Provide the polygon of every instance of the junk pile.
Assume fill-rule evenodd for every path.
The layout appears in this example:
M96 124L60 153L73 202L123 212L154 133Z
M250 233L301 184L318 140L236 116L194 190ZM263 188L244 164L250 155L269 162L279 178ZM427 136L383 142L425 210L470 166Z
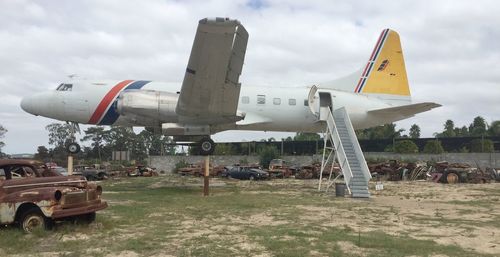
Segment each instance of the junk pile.
M475 168L468 164L460 163L437 162L431 165L425 162L401 162L397 160L388 160L390 161L375 163L369 163L368 166L374 180L381 181L385 180L392 181L423 181L427 180L439 183L488 183L495 180L500 182L500 170L489 168L483 169L479 168ZM269 169L263 170L269 173L269 178L286 178L293 177L296 179L319 179L321 170L321 163L315 162L308 165L299 166L291 165L280 159L275 159L270 162ZM210 166L209 173L211 177L226 177L231 169L235 167L247 167L257 169L261 169L259 164L242 165L238 164L230 166ZM198 176L204 176L204 162L190 164L186 167L178 169L177 173L181 175ZM133 171L129 171L128 176L157 176L158 172L146 167L137 167ZM332 169L332 179L342 174L340 168L336 162L333 167L329 165L323 170L322 178L328 178Z
M181 168L178 169L178 173L184 176L188 175L191 176L204 176L204 162L200 162L200 163L189 164L187 167ZM209 175L212 176L220 176L223 172L225 168L224 166L215 166L215 167L210 164L209 169Z
M301 166L299 170L296 172L295 177L297 179L317 179L320 177L321 169L321 163L314 163L310 165ZM333 175L332 173L333 178L337 177L341 172L340 168L339 168L338 164L335 164L333 168ZM330 174L331 169L331 165L327 165L324 169L322 176L323 177L327 178Z
M461 163L449 163L445 161L441 162L437 162L432 168L433 168L429 173L431 180L435 182L442 183L447 183L451 184L458 183L488 183L492 181L498 179L498 171L490 168L483 170L480 168L472 168L469 164Z
M158 171L157 173L156 169L141 165L140 165L127 171L127 176L132 177L140 177L140 176L144 177L148 177L159 176Z
M272 178L287 178L294 174L294 169L288 165L288 163L281 159L274 159L270 161L270 162L268 170L266 170Z
M416 162L404 163L397 160L390 160L386 162L372 164L368 164L368 167L373 177L379 180L399 181L402 180L422 180L427 178L426 174L429 170L426 163L422 162Z
M458 183L488 183L494 180L500 181L500 173L498 170L490 168L483 169L479 168L475 168L468 164L464 163L449 163L445 161L436 163L433 165L429 165L424 162L412 162L406 163L395 160L391 160L386 162L372 164L368 164L372 176L378 180L400 181L431 180L437 183L447 183L451 184Z

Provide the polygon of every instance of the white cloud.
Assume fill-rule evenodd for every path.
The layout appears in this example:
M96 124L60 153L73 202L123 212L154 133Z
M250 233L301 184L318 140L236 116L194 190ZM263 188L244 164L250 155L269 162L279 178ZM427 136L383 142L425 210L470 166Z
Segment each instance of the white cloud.
M445 106L397 124L407 129L413 123L419 124L425 136L432 136L433 132L440 131L445 120L452 119L458 125L468 125L476 115L482 115L489 121L498 119L499 105L496 97L500 95L498 65L500 58L499 30L500 20L500 6L494 1L328 1L267 1L263 0L215 1L125 1L113 0L57 1L8 0L0 2L0 91L0 123L9 129L4 150L8 152L34 152L38 144L46 144L47 138L44 128L51 120L26 114L19 107L20 97L31 93L53 88L70 73L92 78L131 78L181 82L191 47L198 20L204 17L225 16L239 19L250 33L247 55L242 78L243 85L295 86L330 80L356 70L365 63L380 31L387 27L397 30L401 37L413 96L416 101L435 101ZM253 139L272 136L280 138L282 134L267 134L245 132L233 133L226 132L215 137L219 140Z

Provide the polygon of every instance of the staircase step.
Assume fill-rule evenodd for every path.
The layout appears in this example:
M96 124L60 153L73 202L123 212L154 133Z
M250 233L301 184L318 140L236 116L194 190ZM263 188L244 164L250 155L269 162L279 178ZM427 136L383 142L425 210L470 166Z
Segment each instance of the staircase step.
M359 156L358 150L359 148L359 142L358 142L355 134L352 134L352 125L348 124L350 121L346 113L341 110L337 110L329 116L327 121L328 125L333 131L331 135L332 143L334 138L340 139L340 145L336 145L335 148L342 152L343 159L339 159L339 162L342 163L344 168L349 167L350 171L344 171L353 175L349 182L349 188L351 191L353 197L364 198L371 197L368 188L368 182L363 172L364 168L361 164L365 161L363 156Z

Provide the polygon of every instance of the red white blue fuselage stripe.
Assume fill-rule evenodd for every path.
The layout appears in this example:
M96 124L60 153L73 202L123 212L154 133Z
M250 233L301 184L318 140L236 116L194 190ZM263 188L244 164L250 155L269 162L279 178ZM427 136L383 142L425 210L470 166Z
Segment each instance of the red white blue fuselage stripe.
M355 93L360 93L366 83L366 81L370 74L373 69L373 66L379 55L387 37L389 32L389 29L384 29L386 30L383 30L378 40L366 65L355 89Z
M108 91L101 101L92 115L88 123L91 124L107 125L111 125L118 119L119 115L116 110L117 98L120 92L127 90L136 89L140 89L146 84L151 81L142 81L124 80L112 87L110 91Z

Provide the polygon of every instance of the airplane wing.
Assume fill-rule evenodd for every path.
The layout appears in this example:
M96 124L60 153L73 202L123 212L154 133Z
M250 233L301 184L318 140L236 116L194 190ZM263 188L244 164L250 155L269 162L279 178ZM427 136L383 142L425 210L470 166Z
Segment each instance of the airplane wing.
M406 117L414 116L415 114L431 110L431 109L436 108L441 106L440 104L429 102L423 102L425 103L421 103L405 105L394 107L379 109L368 111L368 114L380 116L383 116L388 115L393 117L396 116L400 116L401 118Z
M176 112L180 117L180 122L195 124L218 124L231 123L243 119L245 114L237 113L237 109L240 89L239 77L242 71L248 38L248 33L239 21L226 18L205 19L199 21L198 27L176 108Z

